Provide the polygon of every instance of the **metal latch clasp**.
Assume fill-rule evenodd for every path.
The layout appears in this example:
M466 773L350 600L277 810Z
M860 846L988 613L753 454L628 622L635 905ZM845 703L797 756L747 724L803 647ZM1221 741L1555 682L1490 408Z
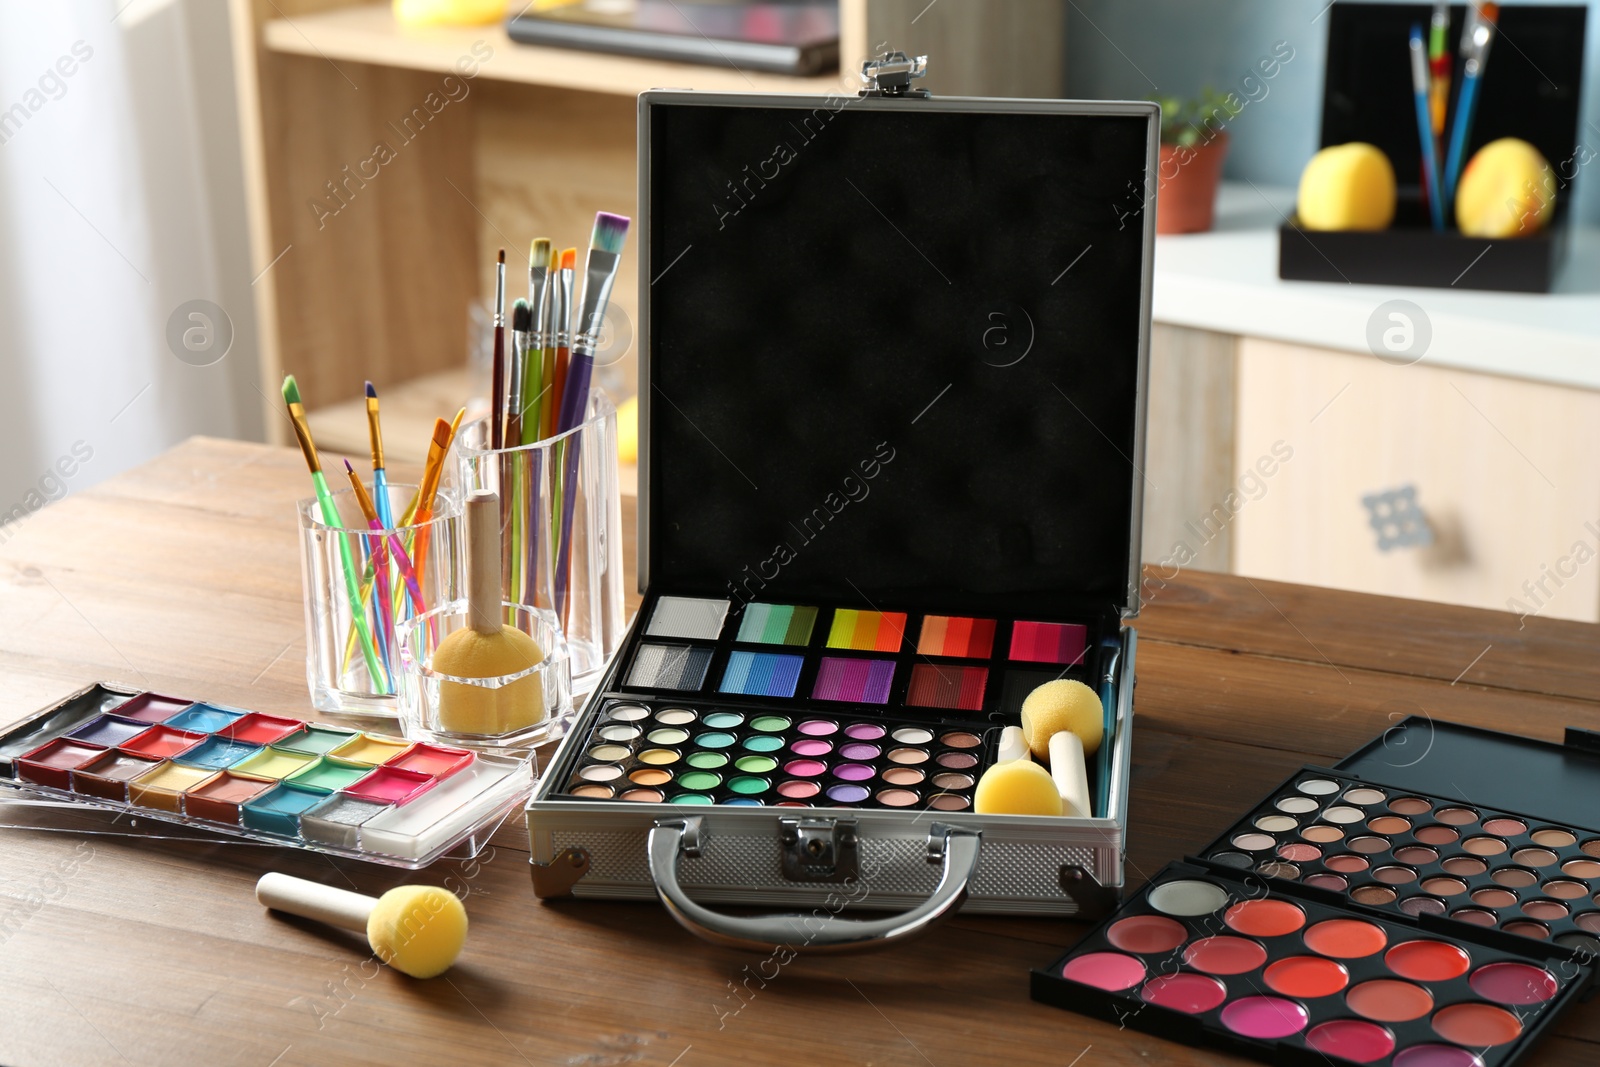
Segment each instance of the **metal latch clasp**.
M794 881L839 881L855 879L859 871L857 821L809 817L780 819L781 863L783 876Z
M861 78L865 86L861 91L861 96L900 97L911 97L926 98L930 95L927 89L911 89L912 80L925 77L928 59L926 55L910 58L902 51L888 50L875 57L864 61L862 65Z

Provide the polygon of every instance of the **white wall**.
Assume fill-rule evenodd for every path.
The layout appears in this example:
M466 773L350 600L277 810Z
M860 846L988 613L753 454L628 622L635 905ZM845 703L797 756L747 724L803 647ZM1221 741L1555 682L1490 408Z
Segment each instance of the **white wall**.
M0 520L24 521L32 509L145 461L194 433L260 439L262 432L248 254L226 5L212 0L0 0ZM203 324L188 319L190 348L168 344L168 323L180 306L195 299L210 301L232 322L232 347L214 363L222 322L205 351Z

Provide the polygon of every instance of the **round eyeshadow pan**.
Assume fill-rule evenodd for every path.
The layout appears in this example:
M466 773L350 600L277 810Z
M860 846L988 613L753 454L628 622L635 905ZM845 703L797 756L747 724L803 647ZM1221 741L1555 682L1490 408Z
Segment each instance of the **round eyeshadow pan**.
M1225 851L1213 854L1212 859L1227 866L1242 869L1250 869L1256 861L1252 857L1243 853Z
M1319 1052L1357 1063L1370 1063L1384 1059L1394 1051L1396 1039L1388 1029L1375 1023L1354 1019L1333 1019L1315 1026L1307 1034L1305 1039L1308 1047Z
M1473 1048L1486 1048L1508 1043L1518 1037L1522 1031L1521 1023L1513 1014L1501 1008L1481 1003L1467 1002L1448 1006L1435 1013L1432 1019L1433 1029L1442 1037L1457 1044Z
M1296 787L1300 792L1312 796L1327 796L1338 792L1340 788L1338 783L1322 779L1305 779L1298 783Z
M863 764L847 763L835 766L832 771L833 776L848 781L865 781L875 776L876 772L873 767Z
M695 744L704 749L720 749L732 746L737 739L734 734L720 731L713 731L700 734L695 737Z
M1553 975L1539 967L1519 962L1500 962L1489 964L1474 971L1468 982L1474 992L1485 999L1498 1004L1522 1006L1542 1003L1553 998L1559 990L1559 984Z
M1527 831L1527 824L1517 819L1506 817L1494 817L1484 821L1482 825L1484 831L1497 836L1506 837L1519 835Z
M1351 839L1348 843L1348 847L1356 852L1372 855L1387 851L1391 844L1387 839L1379 837L1364 836Z
M975 767L978 762L977 757L969 753L961 752L943 752L936 758L936 762L939 766L953 770L966 770Z
M1483 927L1494 927L1499 919L1492 912L1477 908L1461 908L1451 913L1451 919Z
M1173 919L1155 915L1136 915L1117 921L1107 929L1106 938L1116 948L1136 954L1156 954L1169 952L1183 944L1188 938L1187 928Z
M637 758L642 763L652 765L669 765L678 761L680 757L678 752L667 749L656 748L642 751Z
M1247 973L1260 967L1267 959L1266 949L1255 941L1228 935L1215 935L1194 941L1184 950L1183 959L1188 966L1210 974L1231 975Z
M965 731L955 731L944 734L940 739L940 743L947 747L961 749L975 748L981 745L982 740L978 735Z
M1266 876L1288 880L1294 880L1298 878L1301 872L1299 867L1292 863L1278 860L1270 860L1260 864L1256 869L1260 873Z
M1344 989L1349 981L1348 971L1342 964L1316 956L1292 956L1275 961L1263 971L1263 982L1269 988L1286 996L1305 998L1315 998L1331 995Z
M1322 872L1318 872L1307 876L1304 880L1305 884L1332 891L1341 892L1347 888L1349 881L1340 875Z
M1350 824L1362 821L1365 817L1364 813L1357 808L1344 805L1335 805L1325 810L1322 814L1322 818L1331 823L1342 824Z
M829 741L813 738L803 738L793 742L790 746L790 750L798 755L813 757L826 755L832 751L832 745Z
M1512 867L1504 867L1495 870L1491 876L1492 880L1503 887L1520 888L1534 885L1538 880L1538 875L1533 871L1524 868Z
M618 742L626 742L634 740L641 736L642 731L637 727L625 724L613 724L600 727L596 732L596 736L605 741Z
M1230 1030L1245 1037L1266 1040L1287 1037L1304 1029L1310 1019L1307 1010L1297 1002L1277 997L1251 996L1230 1002L1221 1012L1220 1021Z
M1369 905L1382 905L1392 903L1397 899L1397 893L1393 889L1386 886L1369 884L1356 887L1350 891L1351 898L1358 903Z
M1443 915L1447 910L1447 905L1444 901L1432 896L1420 895L1415 895L1402 899L1399 903L1400 910L1407 914L1415 916L1428 915Z
M738 758L734 762L735 768L741 771L754 774L762 774L770 772L777 768L777 761L767 756L752 755Z
M653 744L665 746L682 744L690 737L687 731L677 728L660 728L652 731L646 735L646 740Z
M650 714L647 708L635 705L618 705L609 710L607 717L615 721L630 722L637 721L647 718Z
M873 760L881 755L880 747L872 744L857 742L843 744L839 750L839 755L845 759L855 761Z
M819 737L830 736L839 731L839 725L836 721L816 719L801 722L797 728L800 733L808 736Z
M1227 995L1225 985L1216 979L1197 974L1180 972L1173 974L1163 974L1150 979L1140 991L1140 997L1146 1002L1187 1014L1200 1014L1211 1010L1223 1003Z
M949 772L944 772L935 775L932 780L932 784L941 789L959 790L972 788L975 783L971 776L959 773Z
M728 798L720 802L724 806L753 806L758 807L764 805L761 800L751 797L741 797Z
M641 768L632 772L629 776L629 780L636 785L645 786L659 786L671 781L672 776L670 772L656 768Z
M1321 850L1314 845L1297 842L1292 842L1280 846L1277 853L1280 858L1294 862L1310 862L1321 858Z
M831 799L840 803L858 803L870 796L870 790L862 786L851 784L840 784L829 787L826 795Z
M1366 1018L1381 1022L1402 1022L1423 1017L1433 1010L1434 998L1426 989L1413 983L1396 979L1375 979L1353 986L1346 996L1346 1003L1353 1012Z
M1518 901L1518 894L1506 889L1495 887L1482 887L1472 892L1471 897L1473 903L1481 907L1495 909L1512 906Z
M765 792L770 784L767 779L749 775L735 776L728 781L728 787L731 791L743 795L755 795Z
M1462 842L1462 846L1467 852L1481 856L1489 856L1503 854L1508 850L1505 841L1492 837L1478 836L1466 839Z
M1483 873L1487 868L1487 863L1476 857L1458 855L1446 858L1441 862L1441 866L1448 874L1464 877L1472 877Z
M937 793L929 798L929 807L935 810L954 811L967 809L971 804L970 800L964 796L952 793Z
M742 747L749 751L758 752L772 752L783 748L784 744L782 737L768 735L750 736L744 740Z
M886 733L885 727L874 723L853 723L844 729L845 735L854 740L873 741L883 738Z
M1324 866L1330 870L1345 874L1357 873L1367 870L1370 862L1360 855L1346 853L1327 857L1324 861Z
M1387 835L1393 835L1405 833L1411 829L1411 824L1409 820L1396 815L1382 815L1374 818L1368 822L1367 826L1372 832Z
M1453 826L1459 826L1471 824L1478 820L1478 813L1473 809L1462 807L1447 807L1439 810L1435 813L1435 817L1439 822Z
M1424 1044L1409 1047L1399 1052L1392 1061L1392 1067L1484 1067L1484 1062L1479 1056L1465 1049L1435 1044Z
M891 735L894 740L907 745L920 745L930 743L934 736L931 731L918 727L903 727L894 730Z
M1230 840L1235 847L1249 851L1262 851L1272 848L1276 843L1276 839L1266 834L1254 832L1245 832L1237 835Z
M1368 787L1356 787L1346 791L1341 799L1348 803L1365 806L1380 803L1386 798L1386 794L1379 790Z
M786 730L792 723L787 717L771 715L765 715L756 718L750 724L752 729L765 733L774 733Z
M686 758L687 765L699 769L714 769L722 767L727 764L729 757L721 752L692 752Z
M664 799L663 795L659 790L648 788L634 788L621 793L619 799L627 801L650 803L659 803Z
M1224 922L1232 929L1243 934L1260 937L1282 936L1300 929L1306 922L1305 914L1299 907L1286 901L1269 898L1242 901L1229 908L1224 916Z
M1300 836L1309 841L1320 843L1332 843L1343 839L1345 833L1340 828L1323 824L1318 824L1305 827L1300 831Z
M1585 911L1575 916L1573 921L1582 930L1595 934L1600 934L1600 912L1592 911Z
M1414 940L1395 945L1385 954L1384 961L1388 969L1400 977L1417 981L1446 981L1466 974L1472 964L1469 954L1458 946L1444 942L1431 940Z
M1228 894L1221 887L1210 882L1190 879L1162 883L1149 891L1147 899L1152 908L1167 915L1182 917L1190 917L1210 914L1218 910L1228 902Z
M1576 842L1576 836L1567 830L1555 828L1542 828L1534 831L1531 835L1532 840L1539 845L1551 848L1561 848L1570 846Z
M709 805L713 803L712 798L703 794L686 793L676 795L671 798L670 803L682 805Z
M1333 958L1350 959L1369 956L1383 950L1387 943L1387 937L1382 928L1370 922L1351 919L1331 919L1314 924L1305 931L1304 942L1311 950Z
M1436 849L1422 845L1408 845L1395 849L1394 854L1395 859L1403 863L1414 865L1425 865L1434 861L1439 857Z
M917 803L920 798L916 792L908 789L897 788L880 791L875 798L881 803L890 807L908 807Z
M784 765L784 772L797 777L816 777L822 775L827 769L827 764L811 759L797 759L790 761Z
M1566 862L1562 867L1563 872L1576 878L1591 879L1600 877L1600 862L1583 859L1574 859Z
M1062 969L1062 977L1097 988L1113 992L1129 989L1143 981L1147 975L1145 965L1136 958L1117 952L1092 952L1069 959Z
M614 792L610 786L599 784L587 783L575 787L568 791L574 796L589 798L611 798Z
M664 709L656 714L656 721L665 725L674 726L680 726L694 722L697 717L695 712L685 709Z
M1522 912L1531 918L1546 922L1557 921L1566 917L1570 912L1570 908L1565 904L1557 900L1543 899L1525 901L1521 908Z
M1428 813L1432 807L1431 803L1423 798L1411 796L1405 796L1391 799L1387 807L1395 813L1408 816Z
M722 782L721 776L712 772L696 770L678 775L677 784L685 790L700 791L714 788Z
M814 782L798 780L789 780L779 784L776 791L782 796L793 799L809 798L820 792L820 786ZM864 788L861 792L863 797L867 794Z
M1305 814L1315 811L1319 806L1318 802L1308 797L1300 796L1286 796L1277 800L1275 806L1278 810L1292 814Z
M1550 935L1549 929L1542 923L1530 920L1512 920L1503 924L1501 928L1509 933L1536 940L1547 940Z
M1298 824L1297 820L1285 815L1270 814L1257 818L1254 824L1256 828L1271 833L1283 832L1294 829Z
M714 712L705 716L702 723L709 728L719 730L731 729L740 725L744 722L744 715L734 712Z
M1544 848L1531 847L1519 849L1513 853L1511 858L1518 863L1533 867L1542 867L1554 865L1559 858L1555 852Z
M1458 840L1460 835L1458 831L1450 827L1437 824L1429 824L1415 828L1413 834L1417 840L1425 844L1438 846L1452 844Z
M1564 947L1580 950L1594 956L1600 956L1600 939L1585 933L1569 932L1560 935L1555 938L1555 943Z
M598 761L609 762L623 760L627 758L631 751L627 746L615 744L602 744L591 748L587 754L588 758Z
M888 759L895 763L909 765L921 764L928 761L930 755L925 749L905 747L891 750L888 754Z
M882 775L883 779L890 784L900 786L907 786L919 784L925 779L925 773L915 768L907 767L892 767L886 769Z
M1415 881L1418 875L1415 869L1401 865L1387 865L1376 868L1373 872L1373 877L1378 881L1387 885L1403 885Z

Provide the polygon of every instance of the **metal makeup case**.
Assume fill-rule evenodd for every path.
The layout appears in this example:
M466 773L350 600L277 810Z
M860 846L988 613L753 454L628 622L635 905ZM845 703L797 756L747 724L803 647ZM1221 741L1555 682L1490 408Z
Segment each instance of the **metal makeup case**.
M1135 634L1124 622L1137 613L1150 300L1158 110L1150 103L931 97L906 87L917 61L899 62L862 95L801 96L650 91L639 100L640 583L646 599L619 653L559 749L527 811L537 896L660 900L683 926L710 941L747 948L835 951L878 946L918 933L953 911L1074 916L1105 914L1121 891L1130 763ZM647 803L569 793L609 714L618 706L921 722L936 730L952 722L983 736L981 772L1030 685L996 647L982 709L965 712L816 700L809 665L792 700L718 692L738 616L749 601L819 606L818 630L836 607L999 619L998 647L1015 619L1078 622L1089 627L1083 662L1048 672L1083 679L1113 705L1118 724L1101 772L1109 788L1101 818L988 815L931 807L831 806L823 794L808 802ZM630 683L653 610L662 595L729 599L728 626L698 689L644 693ZM773 906L791 914L729 916L720 905ZM896 661L908 672L920 661L911 630ZM898 912L863 920L846 908ZM825 651L817 635L802 654Z

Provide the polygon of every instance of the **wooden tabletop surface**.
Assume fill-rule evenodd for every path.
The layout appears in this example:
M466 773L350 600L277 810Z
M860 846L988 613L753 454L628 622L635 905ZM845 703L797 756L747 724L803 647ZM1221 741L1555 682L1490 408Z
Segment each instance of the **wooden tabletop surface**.
M1080 922L960 916L920 942L867 956L795 960L762 982L752 957L696 941L654 904L537 901L530 890L525 836L507 826L475 864L442 863L414 874L275 848L0 828L0 1063L211 1063L265 1067L342 1062L690 1066L719 1063L1134 1065L1232 1063L1232 1058L1117 1028L1028 1000L1028 975L1082 935ZM1557 740L1568 723L1600 730L1596 627L1450 607L1204 573L1148 574L1142 617L1128 861L1131 882L1204 844L1301 762L1336 760L1407 714L1421 714ZM9 723L87 683L101 679L310 718L293 502L310 488L296 451L196 438L149 463L0 530L0 723ZM267 914L252 898L255 879L273 869L377 894L401 881L432 881L465 893L473 931L461 960L445 977L421 982L378 966L357 936ZM1600 1009L1578 1006L1526 1062L1585 1066L1600 1060ZM0 825L28 821L25 806L0 802Z

